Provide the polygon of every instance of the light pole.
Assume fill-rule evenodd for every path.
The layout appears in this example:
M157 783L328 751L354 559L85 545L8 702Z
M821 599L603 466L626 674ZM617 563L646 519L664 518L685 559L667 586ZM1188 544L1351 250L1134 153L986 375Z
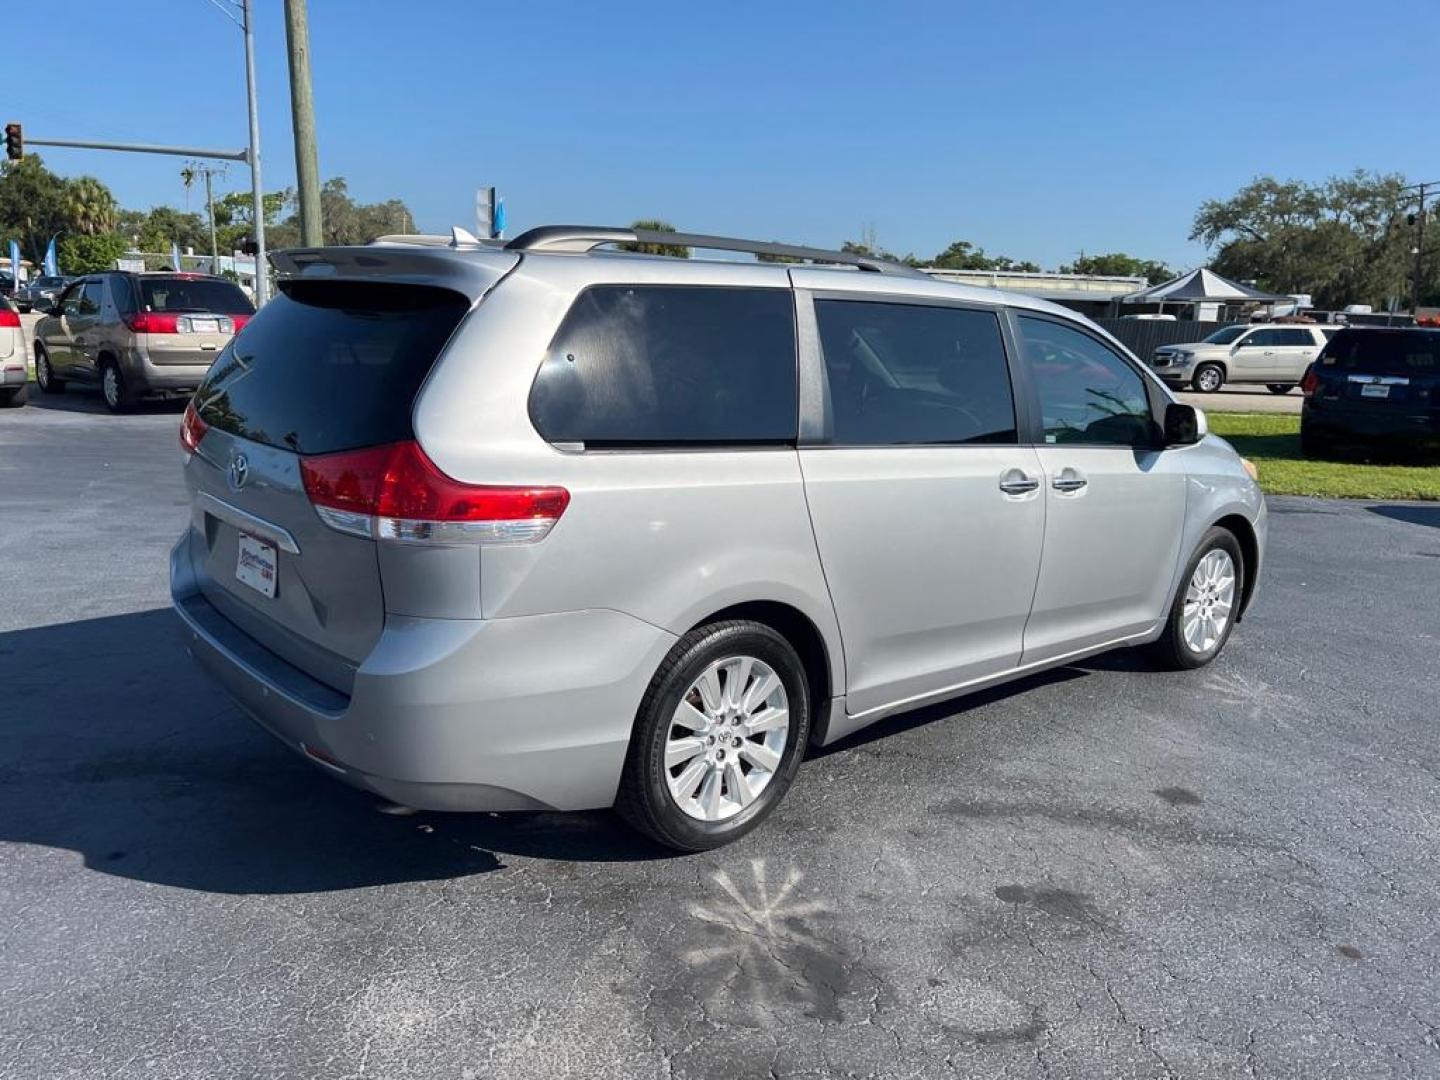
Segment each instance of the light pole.
M263 195L261 173L259 125L254 56L253 19L252 0L244 0L242 5L249 120L249 138L248 161L251 171L252 185L255 252L255 298L257 307L263 305L268 298Z

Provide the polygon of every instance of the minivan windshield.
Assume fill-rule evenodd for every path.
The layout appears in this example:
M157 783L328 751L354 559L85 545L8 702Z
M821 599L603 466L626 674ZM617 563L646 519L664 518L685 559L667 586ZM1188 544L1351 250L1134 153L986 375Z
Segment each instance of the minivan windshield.
M1348 329L1340 332L1326 345L1321 361L1324 366L1337 366L1342 370L1373 374L1440 373L1440 330L1416 329L1377 329Z
M138 279L142 310L148 312L239 314L252 314L255 307L237 285L225 280L210 278L166 277L147 276Z
M468 298L451 290L425 286L331 280L283 283L282 290L235 336L217 358L194 400L200 416L208 425L248 439L306 454L319 454L411 439L411 408L418 389L469 306Z
M1226 345L1232 343L1248 328L1242 325L1223 327L1202 340L1206 343Z

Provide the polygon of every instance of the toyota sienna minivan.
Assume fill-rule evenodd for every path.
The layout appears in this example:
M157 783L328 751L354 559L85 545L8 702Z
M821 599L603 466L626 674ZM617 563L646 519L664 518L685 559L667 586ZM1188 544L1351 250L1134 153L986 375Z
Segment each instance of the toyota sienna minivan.
M499 246L467 237L392 237L365 247L290 250L277 256L278 293L222 351L186 411L180 433L193 516L171 556L172 594L194 656L265 729L320 768L399 805L432 810L579 810L612 806L662 844L693 851L731 841L763 821L785 794L809 745L828 745L888 715L1121 646L1148 646L1164 667L1197 668L1218 655L1255 592L1267 521L1253 469L1116 341L1079 315L1035 298L938 282L905 267L847 253L638 230L548 226ZM784 257L789 263L669 259L604 249L637 241Z

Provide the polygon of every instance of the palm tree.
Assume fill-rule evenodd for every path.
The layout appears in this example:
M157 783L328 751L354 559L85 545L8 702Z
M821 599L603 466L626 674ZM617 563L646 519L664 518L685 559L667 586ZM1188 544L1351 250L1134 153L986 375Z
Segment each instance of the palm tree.
M68 183L62 196L62 212L68 223L69 231L89 235L96 235L114 231L117 222L118 208L114 197L105 185L93 177L80 177Z

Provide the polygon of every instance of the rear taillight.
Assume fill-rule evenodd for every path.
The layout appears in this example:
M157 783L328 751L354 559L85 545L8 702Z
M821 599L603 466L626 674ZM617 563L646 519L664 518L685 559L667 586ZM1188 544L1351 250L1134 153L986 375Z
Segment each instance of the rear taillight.
M19 316L15 311L11 310L7 307L0 307L0 328L6 328L17 329L21 327Z
M546 536L568 506L569 494L565 488L480 485L462 483L442 473L413 440L374 448L301 458L301 474L306 492L321 518L334 529L354 535L394 541L451 543L462 542L513 543L538 541Z
M1313 364L1306 369L1300 383L1300 387L1304 396L1308 397L1313 395L1318 385L1319 379Z
M200 417L192 401L187 405L180 428L180 443L187 458L195 453L201 441L208 430L208 426Z
M156 334L171 334L178 333L177 325L179 316L175 314L154 312L138 312L125 317L125 324L132 332Z
M253 317L248 314L234 314L229 316L233 324L233 332L238 333L248 322Z

